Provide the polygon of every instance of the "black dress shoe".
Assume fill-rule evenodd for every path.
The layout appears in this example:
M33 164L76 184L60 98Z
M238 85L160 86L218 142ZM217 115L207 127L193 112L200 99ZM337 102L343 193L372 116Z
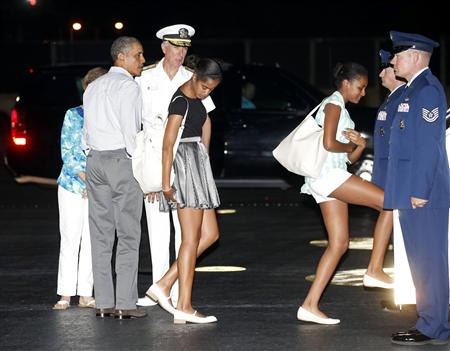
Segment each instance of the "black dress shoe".
M391 343L402 345L425 345L429 344L434 345L438 345L447 344L449 340L435 339L431 338L421 333L421 332L417 330L414 332L412 331L411 333L394 335L391 339Z
M420 333L415 327L411 327L411 328L405 331L401 331L397 332L391 334L391 337L398 336L398 335L402 335L411 334Z
M123 319L128 319L141 318L147 316L146 312L142 309L132 309L128 310L124 309L117 309L116 308L114 317L122 320Z
M102 318L109 317L113 317L115 313L115 309L113 308L98 308L94 311L96 311L96 316Z

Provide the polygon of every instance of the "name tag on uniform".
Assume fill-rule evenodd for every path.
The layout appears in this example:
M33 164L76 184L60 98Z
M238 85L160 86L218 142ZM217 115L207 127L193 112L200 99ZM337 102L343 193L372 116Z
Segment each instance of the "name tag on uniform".
M398 112L409 112L409 104L407 103L402 103L400 104L399 104L398 108Z
M377 120L385 121L386 120L387 112L385 111L381 111L378 113Z

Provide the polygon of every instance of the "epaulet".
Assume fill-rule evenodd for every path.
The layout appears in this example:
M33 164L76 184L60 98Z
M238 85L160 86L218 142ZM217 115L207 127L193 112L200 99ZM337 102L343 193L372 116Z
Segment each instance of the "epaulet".
M193 73L194 73L194 69L191 68L187 66L183 65L184 68L189 71Z
M156 67L159 61L158 61L154 63L143 67L143 71L154 68Z

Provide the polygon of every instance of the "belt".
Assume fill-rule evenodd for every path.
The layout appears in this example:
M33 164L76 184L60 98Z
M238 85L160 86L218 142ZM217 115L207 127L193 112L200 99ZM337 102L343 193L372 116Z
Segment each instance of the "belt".
M180 143L195 142L199 142L201 141L201 137L197 136L198 137L189 137L180 139Z

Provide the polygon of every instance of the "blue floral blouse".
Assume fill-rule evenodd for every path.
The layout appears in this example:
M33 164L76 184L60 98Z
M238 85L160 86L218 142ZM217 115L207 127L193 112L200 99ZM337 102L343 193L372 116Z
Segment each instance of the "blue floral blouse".
M63 162L63 166L60 174L57 180L58 184L65 189L73 193L83 195L86 187L85 182L77 174L81 172L85 172L86 166L86 156L82 149L81 144L82 131L84 120L84 111L82 105L71 109L66 112L61 133L61 155Z

